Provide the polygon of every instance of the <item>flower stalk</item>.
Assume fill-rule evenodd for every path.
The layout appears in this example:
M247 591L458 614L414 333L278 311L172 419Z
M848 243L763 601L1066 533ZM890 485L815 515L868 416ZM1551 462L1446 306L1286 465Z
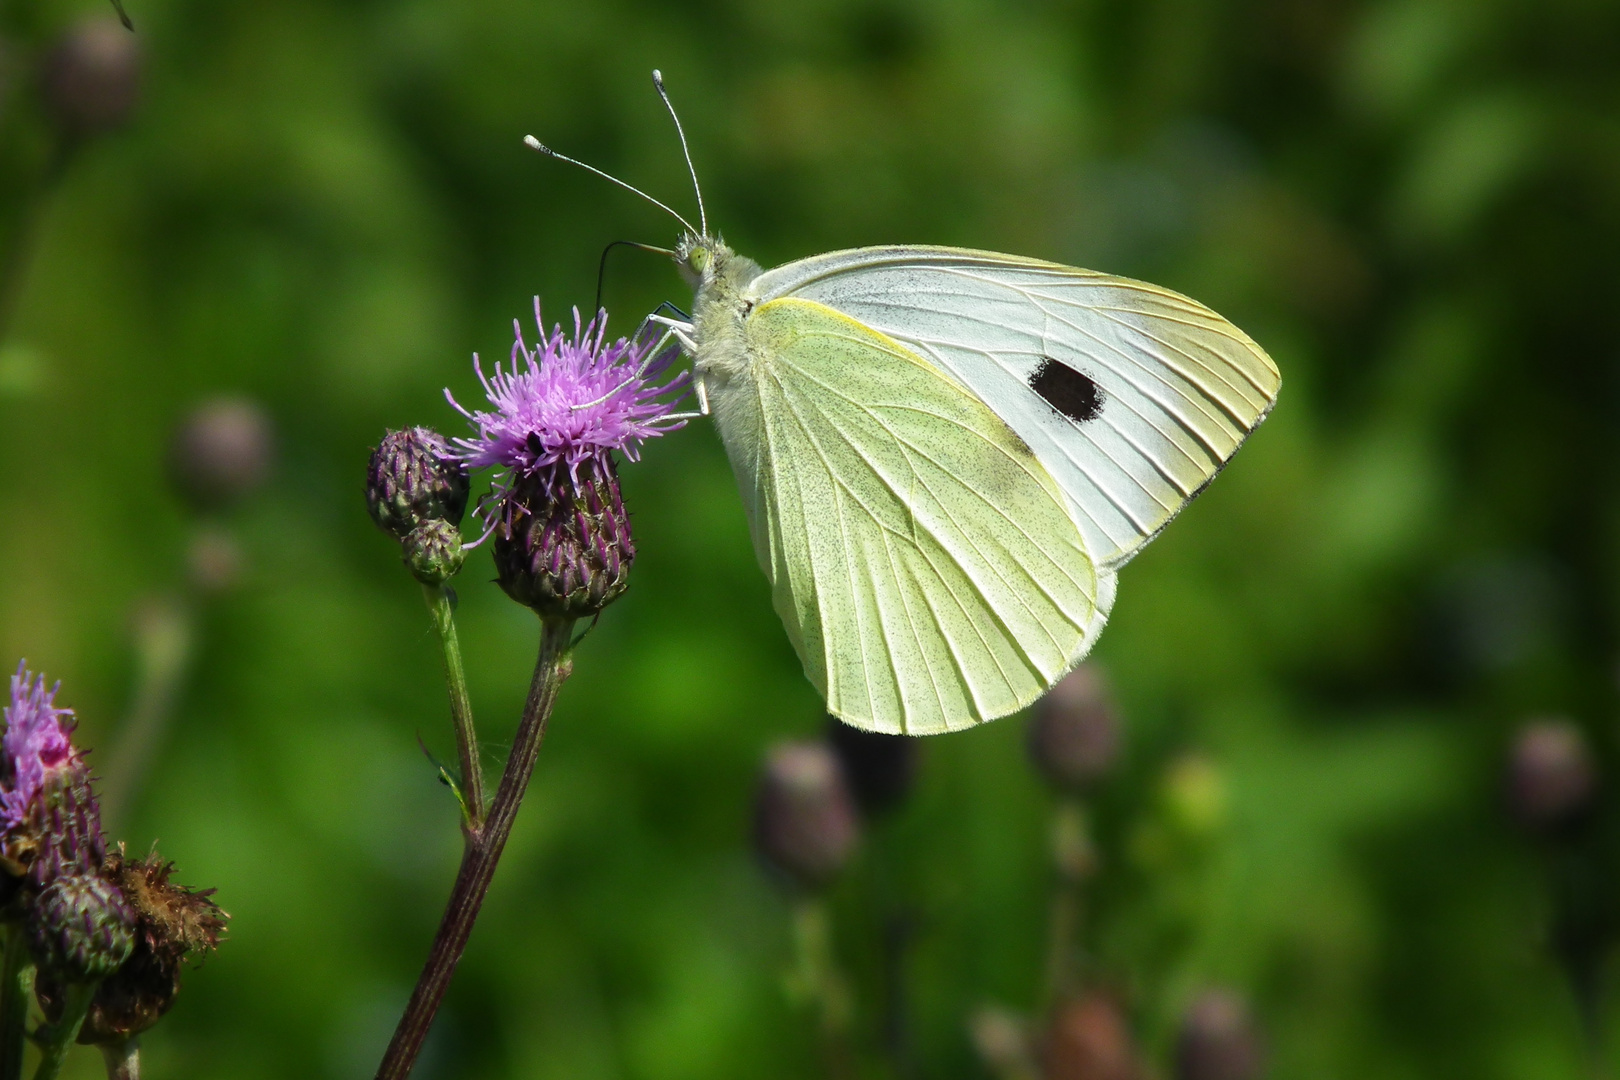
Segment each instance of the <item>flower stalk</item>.
M577 619L596 616L623 592L635 553L612 454L635 460L641 442L680 426L671 409L688 380L683 373L658 384L674 354L652 355L656 342L645 333L608 343L605 312L583 325L576 310L572 339L557 326L548 334L535 301L540 344L531 350L516 325L510 365L487 376L473 360L492 410L466 410L445 394L477 434L449 441L425 428L390 433L373 454L365 490L372 520L401 541L407 567L422 585L441 643L461 762L464 853L455 883L423 969L376 1074L377 1080L402 1080L410 1074L469 939L533 772L542 739L561 684L571 672L572 632ZM492 536L498 583L510 597L537 612L541 626L539 650L524 711L495 796L485 812L478 748L446 581L462 567L464 549L457 529L468 498L468 470L492 466L502 469L478 512L486 527L484 539Z
M1049 918L1044 1002L1048 1008L1078 990L1076 952L1082 925L1082 893L1085 881L1094 867L1095 859L1084 809L1078 797L1070 795L1060 798L1055 808L1052 821L1052 848L1055 882Z
M456 734L461 774L457 793L463 808L463 832L470 849L483 827L486 809L481 758L455 622L451 594L444 584L431 585L424 583L422 588L441 646L452 719Z
M100 1045L106 1067L108 1080L140 1080L139 1042L137 1038L132 1037L125 1040Z
M0 1080L22 1080L26 1027L32 983L33 963L27 952L21 927L14 923L6 928L4 935L5 952L3 966L0 970Z
M570 646L574 620L548 619L542 621L539 653L523 715L503 774L482 829L470 835L458 875L424 968L376 1074L377 1080L404 1080L411 1071L467 943L530 780L559 688L571 672Z
M150 603L138 614L135 630L137 676L132 705L126 719L121 724L101 784L101 813L111 828L119 828L138 797L154 753L162 741L190 669L195 628L195 613L189 600L163 598Z
M850 1080L856 1075L853 1051L850 1042L852 1003L848 986L834 958L830 920L824 899L818 895L802 898L794 914L793 928L797 967L792 977L792 988L815 1009L826 1075L831 1080Z
M64 992L62 1015L56 1023L45 1026L36 1037L41 1043L41 1059L34 1075L34 1080L56 1080L68 1050L72 1046L89 1011L95 994L97 983L75 983L68 986Z

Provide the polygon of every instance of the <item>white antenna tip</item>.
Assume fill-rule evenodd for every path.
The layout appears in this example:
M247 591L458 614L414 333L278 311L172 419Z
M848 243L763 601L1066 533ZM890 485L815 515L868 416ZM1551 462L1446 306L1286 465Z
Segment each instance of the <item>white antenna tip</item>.
M543 145L537 138L532 135L526 135L523 140L526 145L535 150L542 153L549 153L548 148Z
M660 70L654 69L652 73L653 79L656 85L661 88L663 84L663 78Z

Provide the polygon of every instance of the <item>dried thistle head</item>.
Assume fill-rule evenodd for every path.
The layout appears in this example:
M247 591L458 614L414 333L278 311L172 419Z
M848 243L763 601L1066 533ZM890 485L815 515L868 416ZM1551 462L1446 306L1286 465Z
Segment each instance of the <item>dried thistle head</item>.
M230 916L213 901L214 889L197 890L171 881L174 864L161 858L155 850L142 860L128 859L124 846L120 844L107 858L103 866L103 876L116 883L137 914L139 935L154 951L180 959L214 950L222 939Z
M81 1043L96 1044L124 1041L154 1025L171 1007L180 990L182 970L188 960L197 961L219 945L230 917L211 898L215 890L197 890L172 882L173 865L153 852L144 859L131 860L121 845L106 858L101 874L118 889L134 914L134 942L127 960L100 984L78 1038ZM42 970L35 990L48 1019L60 1014L63 983Z

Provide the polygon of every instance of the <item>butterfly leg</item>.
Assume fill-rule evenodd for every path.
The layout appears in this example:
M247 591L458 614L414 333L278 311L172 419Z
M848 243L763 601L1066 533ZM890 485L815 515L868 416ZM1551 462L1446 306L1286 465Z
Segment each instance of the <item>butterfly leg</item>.
M648 356L656 356L670 337L674 337L689 356L695 356L696 348L692 335L694 328L691 322L664 316L655 312L647 316L645 321L666 327L665 333ZM703 379L694 372L692 387L699 406L696 412L672 414L666 419L680 420L700 418L710 416L710 408ZM672 310L680 311L671 305Z
M700 375L694 373L692 388L698 404L698 411L671 414L663 419L676 420L686 420L702 418L711 415L704 382Z
M692 323L688 321L674 319L654 313L646 317L648 321L667 327L669 331L689 354L695 354L696 348L693 337L694 327Z

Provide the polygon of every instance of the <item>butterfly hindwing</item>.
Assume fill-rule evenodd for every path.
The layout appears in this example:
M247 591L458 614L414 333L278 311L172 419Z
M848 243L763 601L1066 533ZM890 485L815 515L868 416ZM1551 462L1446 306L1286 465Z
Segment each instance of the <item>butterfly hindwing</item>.
M888 247L829 253L782 266L757 278L753 288L762 300L791 296L822 302L900 343L970 390L1030 446L1068 498L1089 551L1100 566L1115 567L1130 557L1209 481L1269 410L1280 386L1278 370L1262 349L1230 323L1196 301L1147 283L1011 256L953 248Z
M830 711L859 727L920 734L955 729L1013 712L1033 701L1081 657L1104 620L1113 591L1113 573L1097 570L1059 486L1027 446L989 407L898 342L820 303L793 298L761 303L744 321L752 377L735 382L715 403L715 417L741 481L760 560L772 582L775 602L810 678L824 694Z

